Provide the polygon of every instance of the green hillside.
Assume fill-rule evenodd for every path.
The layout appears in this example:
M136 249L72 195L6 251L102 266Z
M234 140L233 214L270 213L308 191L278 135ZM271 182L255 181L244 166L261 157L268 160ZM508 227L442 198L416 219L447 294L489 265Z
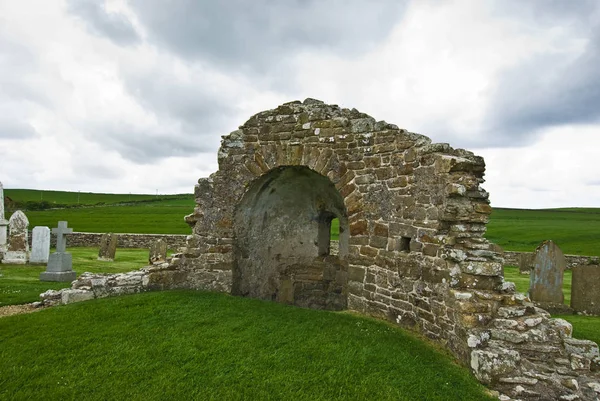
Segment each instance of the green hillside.
M544 240L552 240L557 243L564 253L596 256L600 256L600 208L576 208L532 210L495 208L488 225L486 237L491 241L501 246L506 250L521 251L532 251Z
M5 194L11 198L13 202L21 203L29 218L31 227L38 225L54 227L59 220L66 220L75 231L92 232L141 233L188 234L192 231L183 220L184 215L192 213L195 203L192 194L160 195L99 194L56 191L46 191L15 189L6 189ZM522 251L532 251L544 240L551 239L557 243L565 253L595 256L600 256L600 208L574 208L534 210L495 208L488 225L486 237L507 250ZM42 196L45 201L65 205L60 209L39 208ZM28 209L28 202L34 202L33 207ZM334 223L334 231L337 227L337 219ZM335 231L331 238L337 238ZM9 203L6 209L11 210Z

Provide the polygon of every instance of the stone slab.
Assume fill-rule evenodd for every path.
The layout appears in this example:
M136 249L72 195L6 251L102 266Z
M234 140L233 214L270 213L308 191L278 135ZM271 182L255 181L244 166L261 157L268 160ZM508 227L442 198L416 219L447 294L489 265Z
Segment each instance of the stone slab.
M50 251L50 230L48 227L38 226L32 230L32 244L30 258L29 262L32 264L47 264L49 259Z
M159 239L152 244L149 250L149 263L151 264L162 263L166 261L167 253L167 243L163 239Z
M58 271L48 271L40 273L40 281L68 282L74 281L76 278L76 272L72 271L66 271L62 272Z
M540 303L557 304L562 304L564 300L564 295L562 291L564 270L566 265L565 257L559 247L553 241L549 240L539 245L536 250L533 265L533 269L530 275L530 284L529 295L532 301Z
M27 262L27 252L21 251L7 251L4 255L2 262L4 264L26 264Z
M68 253L57 252L50 255L48 262L47 268L47 272L72 272L72 254Z
M572 272L571 307L577 312L593 315L600 316L600 265L581 265L573 267Z
M117 245L117 239L118 241L117 235L112 233L108 233L103 235L100 241L98 260L105 261L114 261Z

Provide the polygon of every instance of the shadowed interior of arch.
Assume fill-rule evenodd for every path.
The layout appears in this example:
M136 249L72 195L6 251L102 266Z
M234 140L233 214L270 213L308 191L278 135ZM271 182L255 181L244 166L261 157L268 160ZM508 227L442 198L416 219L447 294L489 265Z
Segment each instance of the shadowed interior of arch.
M287 166L274 169L255 180L246 192L236 209L234 221L234 257L232 294L274 300L313 308L342 309L346 307L347 264L345 260L347 253L347 215L343 199L330 180L307 167L299 166ZM332 255L330 251L331 226L334 219L339 221L340 249L337 255Z

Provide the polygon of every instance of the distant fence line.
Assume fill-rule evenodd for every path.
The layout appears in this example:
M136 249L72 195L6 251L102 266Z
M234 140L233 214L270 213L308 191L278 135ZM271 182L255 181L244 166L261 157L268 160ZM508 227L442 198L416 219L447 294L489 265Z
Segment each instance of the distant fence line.
M117 246L121 248L149 248L157 239L162 239L166 242L169 249L177 250L179 248L185 246L187 235L173 234L142 234L120 233L116 233L118 239ZM103 233L74 232L67 236L67 247L98 247ZM51 246L56 247L56 238L53 234L51 237ZM31 245L31 231L29 231L29 239Z
M600 257L596 256L572 255L564 255L566 260L567 265L567 269L571 269L574 266L582 265L586 265L591 263L598 264ZM507 265L519 266L521 255L528 254L533 255L534 252L507 251L506 251L505 250L503 255L504 259L504 264Z

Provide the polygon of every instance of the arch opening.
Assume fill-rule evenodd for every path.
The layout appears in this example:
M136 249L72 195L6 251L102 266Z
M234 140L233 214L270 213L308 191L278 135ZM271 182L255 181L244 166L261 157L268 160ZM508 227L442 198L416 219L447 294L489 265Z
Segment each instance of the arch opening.
M346 308L348 220L343 198L329 179L304 166L286 166L273 169L252 182L236 209L234 219L234 261L232 275L232 294L276 301L305 307L337 310ZM339 219L340 245L338 254L331 253L331 226L334 219Z

